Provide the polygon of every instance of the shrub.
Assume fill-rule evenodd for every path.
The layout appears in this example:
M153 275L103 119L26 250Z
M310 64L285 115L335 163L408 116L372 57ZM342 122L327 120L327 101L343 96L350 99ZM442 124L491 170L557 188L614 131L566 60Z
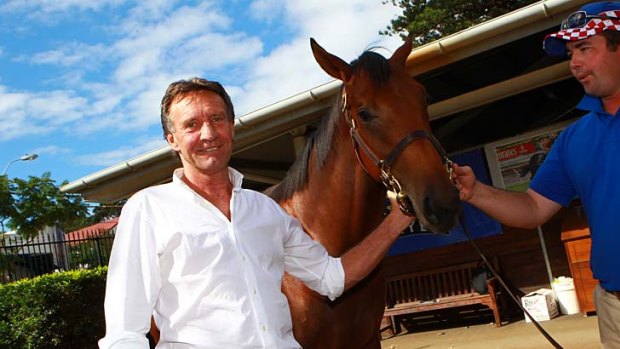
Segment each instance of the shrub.
M96 269L72 271L45 275L31 279L26 279L13 283L0 286L0 348L14 349L57 348L97 348L97 340L103 336L105 331L103 305L107 267L100 267Z

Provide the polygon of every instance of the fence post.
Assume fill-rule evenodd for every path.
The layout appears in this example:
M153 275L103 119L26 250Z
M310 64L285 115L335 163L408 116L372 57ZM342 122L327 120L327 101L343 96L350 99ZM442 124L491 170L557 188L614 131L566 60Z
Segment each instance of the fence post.
M96 248L98 261L99 262L99 266L103 266L104 264L103 258L102 256L103 254L101 250L100 238L98 235L95 240L97 249Z

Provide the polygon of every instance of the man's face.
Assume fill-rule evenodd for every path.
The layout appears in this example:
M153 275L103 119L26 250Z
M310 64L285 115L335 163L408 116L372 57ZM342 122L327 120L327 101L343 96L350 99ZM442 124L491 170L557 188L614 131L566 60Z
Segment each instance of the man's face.
M222 98L215 93L208 91L198 91L179 96L172 101L169 113L173 127L173 131L165 136L172 149L179 153L186 175L196 174L213 175L226 171L232 152L232 146L234 135L234 123L228 118L226 106Z
M586 92L591 95L605 99L620 96L620 48L610 52L607 47L606 39L600 35L596 35L580 41L566 42L567 51L571 59L570 64L571 72L579 82L583 85Z

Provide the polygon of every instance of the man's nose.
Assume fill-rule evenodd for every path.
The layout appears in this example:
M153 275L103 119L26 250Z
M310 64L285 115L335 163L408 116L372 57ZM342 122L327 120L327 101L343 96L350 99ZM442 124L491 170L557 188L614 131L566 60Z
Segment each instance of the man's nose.
M215 138L216 133L212 126L208 122L204 122L201 127L200 134L201 139L206 140L210 140L214 138Z
M582 59L578 52L573 52L573 53L570 58L570 68L573 69L582 65Z

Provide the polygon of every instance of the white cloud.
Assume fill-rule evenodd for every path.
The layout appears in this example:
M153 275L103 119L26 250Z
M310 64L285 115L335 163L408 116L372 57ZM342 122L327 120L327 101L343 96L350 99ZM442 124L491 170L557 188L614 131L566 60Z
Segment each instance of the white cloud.
M366 48L378 42L382 42L391 47L397 47L400 43L400 39L382 36L378 34L401 10L394 6L382 4L378 1L360 0L333 0L329 2L315 1L287 1L287 20L291 23L299 23L301 36L314 37L320 44L331 52L342 57L347 61L357 56Z
M150 0L148 1L133 1L137 4L129 11L127 18L134 19L131 23L157 22L168 15L174 8L174 7L178 1L164 0ZM140 28L138 27L134 29Z
M27 122L26 114L23 107L27 100L27 95L18 93L6 93L3 87L0 91L0 140L10 140L23 135L38 131L34 129L34 126Z
M48 23L53 23L62 20L60 14L64 13L68 15L73 11L97 11L106 7L116 7L127 1L123 0L31 0L27 1L21 0L6 0L0 6L0 14L19 14L25 17Z
M34 94L29 95L25 107L30 117L37 121L53 126L63 125L80 119L84 110L87 110L89 106L87 99L75 95L70 91L52 91Z
M171 12L157 21L147 20L141 20L131 17L125 18L121 24L124 30L126 37L115 45L115 48L119 50L124 54L131 53L153 47L162 48L174 47L185 40L204 33L227 28L230 24L230 19L220 12L205 5L194 7L182 7Z
M72 150L70 148L57 146L55 145L50 145L48 146L38 147L33 149L29 152L31 153L40 155L38 156L44 155L67 155L72 153Z
M380 45L392 50L402 43L398 38L379 36L378 31L384 28L399 10L393 6L384 5L379 2L362 0L314 1L292 1L286 1L284 20L290 25L298 28L300 34L289 42L283 44L264 57L258 58L251 68L248 82L241 87L243 93L238 95L236 100L240 106L239 110L247 112L283 99L332 80L315 62L310 49L309 38L313 37L328 51L347 61L353 60L367 48ZM261 5L270 4L268 0L254 2ZM389 57L390 52L379 52Z
M0 91L0 141L5 141L29 135L41 135L51 133L59 126L69 124L81 118L82 112L88 108L87 100L69 91L55 91L36 93L9 93L4 86Z
M261 21L271 22L276 20L283 14L284 6L283 1L279 0L256 0L251 3L249 12L250 16L255 19Z
M209 71L226 68L227 66L240 65L245 65L253 60L261 54L263 47L259 38L253 37L249 37L241 33L233 33L225 35L217 33L208 33L191 39L181 45L172 53L167 61L168 65L176 62L180 67L180 70L199 72L202 71Z
M77 156L75 160L79 163L85 165L106 167L115 165L126 161L130 159L159 148L167 144L162 138L156 139L155 137L150 139L140 139L135 142L136 146L127 146L115 149L111 151L83 155Z
M37 53L31 56L18 56L13 60L18 61L28 61L34 64L42 65L45 64L67 67L78 66L82 69L93 66L104 58L109 56L109 50L105 46L100 44L94 45L87 45L82 43L74 42L59 46L57 49Z

